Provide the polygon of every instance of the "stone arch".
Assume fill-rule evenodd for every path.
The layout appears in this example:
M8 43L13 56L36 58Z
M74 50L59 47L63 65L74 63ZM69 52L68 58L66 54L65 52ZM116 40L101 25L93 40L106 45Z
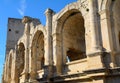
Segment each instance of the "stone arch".
M80 12L80 8L76 6L69 6L68 4L67 8L64 8L64 13L58 13L56 22L57 21L55 25L55 27L53 31L53 41L55 42L53 46L54 49L54 47L56 48L54 52L54 56L56 56L56 61L53 61L56 63L57 67L57 69L58 73L62 72L61 69L62 71L62 66L64 63L65 65L67 61L67 57L68 57L72 60L70 61L79 60L85 58L86 58L86 46L85 35L86 31L85 24L88 22L84 22L87 20L84 20L88 14L85 11L81 10ZM74 56L74 54L76 55L78 56ZM81 37L80 35L81 33Z
M44 46L45 41L44 43L45 38L44 33L45 35L45 29L43 29L39 27L40 28L37 27L34 32L33 36L32 37L31 48L31 78L35 78L34 79L37 77L37 71L39 71L43 69L44 65L45 58L44 57L44 51L45 53ZM35 74L34 77L32 77L33 74Z
M21 78L23 71L24 73L25 63L25 46L23 42L20 42L18 45L18 56L16 58L18 59L16 59L18 64L17 69L18 75L17 79L18 77L18 83L20 82L20 76Z
M113 48L114 46L114 51L118 53L119 51L120 53L120 40L119 42L120 38L120 34L119 36L120 32L120 9L119 11L120 7L120 4L119 6L120 0L114 0L111 2L110 9L111 17L110 18L112 30L112 36L114 37L112 37L114 45ZM119 54L115 56L115 62L116 66L120 66L120 58Z
M59 24L62 26L60 26L62 35L62 43L63 47L62 45L63 49L62 47L63 51L63 56L67 55L67 56L70 62L71 61L78 60L86 57L86 50L85 37L85 33L84 20L80 12L76 10L71 10L67 12L63 15L63 18L61 17L63 24ZM66 16L67 15L69 16ZM63 19L64 18L66 19Z
M32 46L32 42L35 35L38 30L42 32L45 37L46 33L46 30L44 26L40 25L39 25L37 26L35 27L37 28L34 28L31 38L31 42L30 47Z
M25 47L25 42L24 35L18 40L17 44L18 46L22 43Z
M119 51L120 51L120 48L119 43L120 45L119 39L120 25L120 10L119 12L120 7L119 2L120 4L120 0L114 0L116 1L112 1L111 6L111 11L110 9L111 13L111 26L114 27L115 31L114 29L115 33L114 33L116 37L116 42L117 46L118 46L116 50ZM114 36L113 38L115 38Z
M54 26L55 26L53 31L53 35L55 33L60 33L61 30L62 29L57 27L58 23L58 22L61 18L64 14L65 16L65 13L71 11L72 9L73 13L75 11L79 11L81 14L83 18L84 19L85 19L87 14L88 14L89 8L88 11L80 6L78 5L82 3L76 2L73 3L68 5L62 10L61 9L61 13L60 11L56 17L56 21Z

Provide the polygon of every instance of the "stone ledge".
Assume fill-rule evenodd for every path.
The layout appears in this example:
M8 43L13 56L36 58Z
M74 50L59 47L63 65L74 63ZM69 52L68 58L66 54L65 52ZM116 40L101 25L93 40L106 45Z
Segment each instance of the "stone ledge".
M67 81L76 80L82 80L80 81L86 80L90 80L98 77L102 77L115 76L120 76L120 67L116 68L110 68L108 69L106 68L94 69L83 71L83 73L80 73L68 74L56 76L50 79L54 80L54 82L58 83L56 82L60 82L65 81L63 82ZM113 73L110 73L111 72Z
M75 61L67 62L66 65L77 64L78 63L87 62L87 58L84 59L76 60Z
M102 51L103 52L98 52L90 54L87 54L87 56L92 57L100 55L110 54L110 52L106 52Z
M117 68L106 68L94 69L83 71L85 73L89 76L92 77L103 76L107 77L106 76L108 77L109 76L115 76L119 75L120 77L120 67L115 67Z

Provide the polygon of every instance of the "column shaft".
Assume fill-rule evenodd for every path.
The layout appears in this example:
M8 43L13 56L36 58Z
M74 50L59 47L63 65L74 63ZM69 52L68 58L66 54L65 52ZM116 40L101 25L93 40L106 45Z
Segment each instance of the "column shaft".
M92 48L91 51L94 52L99 52L100 50L100 35L98 29L98 23L97 10L97 4L96 0L90 0L89 6L90 8L90 21L91 35L91 44Z

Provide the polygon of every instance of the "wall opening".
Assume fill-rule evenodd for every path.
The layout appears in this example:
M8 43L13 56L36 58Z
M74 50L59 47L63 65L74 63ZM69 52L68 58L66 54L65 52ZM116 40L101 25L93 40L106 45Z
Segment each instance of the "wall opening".
M114 26L114 35L115 33L116 37L112 37L115 39L113 41L117 40L116 41L117 46L120 44L119 39L120 25L120 13L119 8L120 10L120 4L119 6L120 1L119 0L115 0L111 6L112 7L111 10L112 11L111 14L112 17L111 22L113 28ZM117 50L118 50L118 49L117 48Z
M62 32L62 36L63 52L63 56L66 56L67 58L67 62L69 62L82 59L86 58L86 50L85 35L85 30L84 23L84 19L79 11L75 10L70 10L72 11L68 11L63 17L64 21L63 20Z
M32 44L32 58L34 59L32 63L33 63L34 66L35 64L34 68L37 72L38 71L44 68L44 60L45 62L44 53L44 37L43 32L39 31L38 30L34 36Z
M85 53L82 52L78 50L78 51L73 49L69 49L67 52L67 62L69 62L77 60L86 58L86 57ZM76 56L77 56L77 57L76 58Z
M109 10L110 14L110 24L112 31L111 30L112 35L113 49L113 50L117 52L120 51L120 10L119 12L120 7L119 2L120 4L120 0L114 0L114 2L113 0L109 6L109 8L110 12ZM120 60L119 55L115 55L117 56L113 56L113 58L110 59L113 59L114 57L114 60L113 62L116 66L120 66Z
M21 77L21 75L23 72L25 64L25 47L23 43L21 43L19 44L18 53L18 57L19 57L17 61L19 61L16 63L20 63L19 64L18 68L19 66L18 72L18 76Z

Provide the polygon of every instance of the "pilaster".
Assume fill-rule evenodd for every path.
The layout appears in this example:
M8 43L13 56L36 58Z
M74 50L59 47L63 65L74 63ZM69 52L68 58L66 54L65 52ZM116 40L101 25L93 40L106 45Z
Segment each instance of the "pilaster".
M112 35L112 30L114 34L115 30L114 28L112 29L111 30L110 21L110 12L106 9L102 9L104 10L99 11L101 26L102 37L103 43L103 48L104 46L103 51L105 51L110 52L109 56L111 56L110 60L111 58L111 63L109 63L110 67L112 67L116 66L114 56L116 50L117 52L117 50L119 47L119 45L114 44L113 46L113 41L115 41L111 38L113 37L117 37L114 35Z
M89 13L90 17L90 22L91 36L91 54L97 52L101 52L100 39L100 35L98 29L98 25L99 21L98 23L97 9L97 4L96 0L89 0L89 8L90 6L89 10L90 9Z
M53 74L53 48L52 44L53 46L52 39L52 20L54 13L54 11L50 9L48 9L45 11L46 19L46 27L47 35L45 37L45 66L47 66L48 64L49 68L49 73L48 80Z
M99 28L99 24L97 23L99 23L98 19L99 21L98 17L99 19L97 8L97 3L98 5L97 0L89 0L89 5L90 9L89 7L90 11L89 9L90 22L91 36L91 49L89 53L88 55L87 53L88 58L87 56L88 60L88 69L95 69L102 68L104 66L102 61L102 57L100 56L104 55L102 53L102 46L99 44L101 44L100 35L101 37L100 32L99 30L101 30L97 28Z
M29 71L29 48L30 34L30 23L32 20L33 19L27 16L25 16L22 20L22 21L25 25L24 33L25 35L25 62L24 69L22 73L22 77L21 77L23 81L26 81L27 83L28 79L29 73L28 75Z
M54 13L53 10L49 9L48 8L45 12L46 18L46 25L47 35L45 37L45 48L47 52L45 52L45 58L48 60L45 61L45 65L49 65L48 64L52 65L53 64L52 59L52 18Z

